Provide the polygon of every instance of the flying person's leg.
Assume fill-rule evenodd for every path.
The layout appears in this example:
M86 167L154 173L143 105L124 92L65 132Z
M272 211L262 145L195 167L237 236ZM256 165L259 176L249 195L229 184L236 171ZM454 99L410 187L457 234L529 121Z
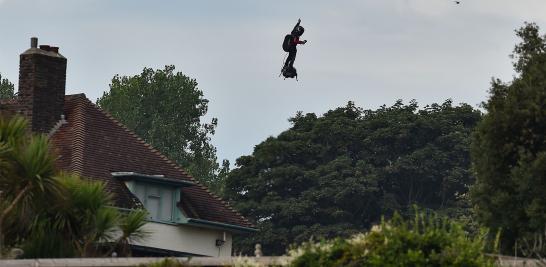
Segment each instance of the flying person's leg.
M288 55L284 64L284 67L282 68L286 69L289 65L290 67L290 63L293 59L293 56L292 52L289 52L289 55Z
M292 67L293 67L294 62L296 55L296 50L291 50L286 60L284 65L284 69L289 66Z
M293 68L293 65L295 61L297 52L295 49L293 52L292 60L290 62L290 67Z

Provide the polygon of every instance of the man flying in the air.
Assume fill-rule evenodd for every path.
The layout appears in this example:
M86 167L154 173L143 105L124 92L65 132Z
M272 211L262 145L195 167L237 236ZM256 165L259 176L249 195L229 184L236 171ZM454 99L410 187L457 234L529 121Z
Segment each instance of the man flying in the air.
M297 48L296 48L298 44L306 44L307 40L300 41L299 39L304 32L304 28L300 25L301 19L298 19L298 21L291 33L291 34L285 36L285 39L283 43L283 50L289 53L288 57L287 57L283 67L282 72L285 77L292 76L284 74L287 72L292 72L292 69L295 75L295 70L293 66L296 56L297 52Z

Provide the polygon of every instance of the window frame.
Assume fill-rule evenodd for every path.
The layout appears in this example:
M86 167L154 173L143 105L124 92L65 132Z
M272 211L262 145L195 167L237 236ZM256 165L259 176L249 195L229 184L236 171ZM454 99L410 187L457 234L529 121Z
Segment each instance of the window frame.
M144 206L144 207L149 213L147 220L154 222L165 223L171 224L180 222L182 218L181 214L178 210L177 205L180 199L181 188L179 187L156 183L148 183L141 181L132 181L132 185L130 188L130 190ZM167 203L165 203L165 194L170 194L171 203L170 214L170 219L165 220L163 214L163 206ZM156 210L152 210L148 203L148 199L150 198L156 198L159 200L159 204ZM137 187L143 187L144 196L140 197L137 193ZM152 187L157 190L158 194L150 193Z

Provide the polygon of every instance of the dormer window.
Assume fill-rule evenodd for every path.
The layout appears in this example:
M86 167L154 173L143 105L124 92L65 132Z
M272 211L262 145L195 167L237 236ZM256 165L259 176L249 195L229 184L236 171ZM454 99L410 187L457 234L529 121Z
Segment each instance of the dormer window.
M143 204L149 213L151 220L159 221L174 222L173 216L177 201L175 197L177 191L180 191L180 188L169 186L157 185L136 181L134 187L135 191L134 193Z
M167 178L162 175L148 175L131 172L115 172L111 175L125 182L130 191L139 199L149 213L149 220L158 222L171 223L177 223L181 221L183 216L177 207L177 204L180 199L181 189L183 187L194 185L192 182L179 179Z

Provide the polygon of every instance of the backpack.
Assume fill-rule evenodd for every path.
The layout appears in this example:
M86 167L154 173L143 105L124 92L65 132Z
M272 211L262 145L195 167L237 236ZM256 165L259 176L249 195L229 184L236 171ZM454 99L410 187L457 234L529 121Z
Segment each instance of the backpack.
M282 46L283 50L286 52L290 52L290 51L292 48L293 44L292 39L293 41L293 38L291 34L287 34L284 39Z

